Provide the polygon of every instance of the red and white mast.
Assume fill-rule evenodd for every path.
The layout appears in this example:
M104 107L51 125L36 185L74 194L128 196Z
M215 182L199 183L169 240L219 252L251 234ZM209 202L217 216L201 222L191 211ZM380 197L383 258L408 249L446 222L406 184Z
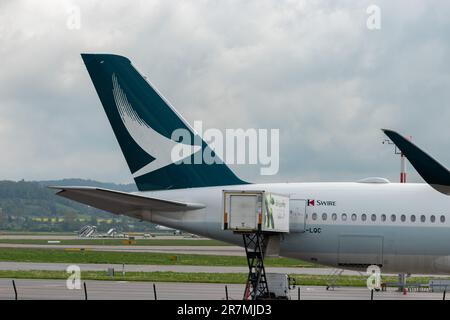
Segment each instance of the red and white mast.
M402 151L400 155L401 162L400 173L400 183L406 183L406 165L405 156Z
M400 156L400 183L406 183L407 178L406 165L406 158L403 152L399 151L397 147L397 146L394 145L395 149L395 154L399 154ZM389 145L393 145L392 141L388 140L390 139L385 139L383 142L383 144L387 143ZM410 135L409 139L412 140L412 138Z
M400 151L401 166L400 169L400 183L406 183L407 174L406 171L406 158L402 151L401 153ZM409 136L409 140L412 140L412 136Z
M402 151L399 152L397 147L395 144L395 154L400 154L400 162L401 160L400 167L400 183L406 183L407 174L406 171L406 158ZM404 292L402 293L406 294L406 274L398 274L399 283L399 291ZM383 140L383 144L387 143L387 144L391 145L394 143L388 139ZM409 139L412 140L412 138L410 135Z

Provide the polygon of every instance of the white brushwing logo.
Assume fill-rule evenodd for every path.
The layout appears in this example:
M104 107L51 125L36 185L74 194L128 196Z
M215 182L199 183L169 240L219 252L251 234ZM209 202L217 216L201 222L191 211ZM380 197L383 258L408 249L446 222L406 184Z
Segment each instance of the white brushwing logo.
M118 82L116 75L113 73L112 78L114 100L123 123L129 133L133 139L143 150L155 159L132 174L136 178L164 167L178 161L185 159L201 149L201 146L184 144L176 142L163 136L153 129L138 115L129 102L126 95L123 91ZM174 156L171 152L176 146L181 152Z

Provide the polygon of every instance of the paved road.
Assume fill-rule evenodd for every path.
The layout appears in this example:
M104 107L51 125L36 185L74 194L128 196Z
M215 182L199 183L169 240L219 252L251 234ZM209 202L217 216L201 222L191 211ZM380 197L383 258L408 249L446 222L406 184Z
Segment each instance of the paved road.
M98 237L88 238L81 238L76 235L54 235L50 234L46 235L37 235L5 234L0 234L0 239L4 239L19 240L23 239L34 240L99 240L106 239L104 240L116 239L120 240L124 238L102 238ZM156 235L155 237L147 238L150 240L209 240L208 238L179 235ZM135 236L136 239L143 239L143 236Z
M88 281L87 281L86 280L88 299L95 300L136 299L134 300L154 299L153 288L153 283L147 282ZM157 298L161 300L167 299L182 300L223 300L225 296L225 285L221 284L166 283L156 283ZM64 280L15 280L18 293L18 299L50 299L54 300L61 299L66 300L70 299L77 300L84 299L84 292L80 290L68 290ZM300 295L302 300L328 300L332 299L365 300L370 299L370 292L365 288L355 288L351 287L337 288L333 291L327 291L324 287L302 286ZM404 295L393 290L389 290L385 292L374 292L374 300L394 300L425 299L442 300L442 293L417 292ZM11 280L7 279L0 279L0 300L14 299L14 293ZM244 289L244 285L228 284L229 299L240 300ZM291 291L292 299L297 299L297 288Z
M43 245L35 244L20 244L0 243L0 248L22 248L45 249L82 249L94 251L106 251L129 252L148 252L159 253L190 254L215 255L238 256L245 256L245 252L243 248L235 246L140 246L104 245L67 245L47 244Z
M124 265L125 271L132 272L146 272L165 271L195 273L195 272L206 273L248 273L248 267L233 267L211 266L195 266L173 265L132 265ZM17 262L0 262L0 270L40 270L65 271L69 263L39 263ZM272 267L266 267L267 272L285 273L292 274L311 274L326 275L331 273L333 269L323 268L294 268ZM77 264L81 269L83 271L105 271L112 266L117 272L121 272L123 267L121 264ZM352 271L345 271L344 274L349 275L360 275L360 273Z

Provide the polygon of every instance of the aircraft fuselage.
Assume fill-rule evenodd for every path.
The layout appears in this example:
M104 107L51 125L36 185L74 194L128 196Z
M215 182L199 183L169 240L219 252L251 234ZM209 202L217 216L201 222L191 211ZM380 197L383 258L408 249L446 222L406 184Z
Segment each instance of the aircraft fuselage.
M243 245L241 236L230 231L222 229L223 213L222 190L261 190L287 195L295 202L296 209L291 205L290 223L291 232L282 236L280 244L280 256L300 259L338 268L364 270L370 264L380 264L382 272L395 273L450 274L450 217L448 213L450 206L450 198L436 191L426 184L368 183L280 183L278 184L257 184L233 186L196 188L151 192L138 192L138 194L187 202L204 203L206 207L198 210L183 212L166 212L148 211L142 213L143 219L173 228L238 245Z

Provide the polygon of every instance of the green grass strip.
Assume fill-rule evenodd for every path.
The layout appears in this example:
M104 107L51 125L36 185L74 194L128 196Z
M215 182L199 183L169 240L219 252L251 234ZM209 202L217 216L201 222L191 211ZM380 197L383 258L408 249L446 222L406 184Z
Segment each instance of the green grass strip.
M139 252L119 252L97 251L70 251L62 249L33 249L11 248L0 248L0 261L20 262L53 263L70 263L115 264L131 264L154 265L182 265L205 266L247 266L246 257L230 256L187 254L155 253ZM312 267L316 265L298 260L285 258L267 258L265 261L265 266L272 267Z
M201 283L243 284L244 284L247 278L247 274L239 273L188 273L166 272L126 272L124 276L120 273L116 273L115 277L112 277L103 272L86 271L81 273L82 280L126 281L172 282ZM8 271L0 270L0 278L17 279L58 279L65 280L69 275L63 271L39 271L35 270L27 271ZM320 275L290 275L295 279L297 284L303 286L326 286L330 284L328 276ZM339 278L335 284L337 286L365 287L367 278L364 276L350 276L344 275ZM407 284L428 284L430 277L412 277L407 280ZM382 277L383 281L392 282L396 282L397 277Z

